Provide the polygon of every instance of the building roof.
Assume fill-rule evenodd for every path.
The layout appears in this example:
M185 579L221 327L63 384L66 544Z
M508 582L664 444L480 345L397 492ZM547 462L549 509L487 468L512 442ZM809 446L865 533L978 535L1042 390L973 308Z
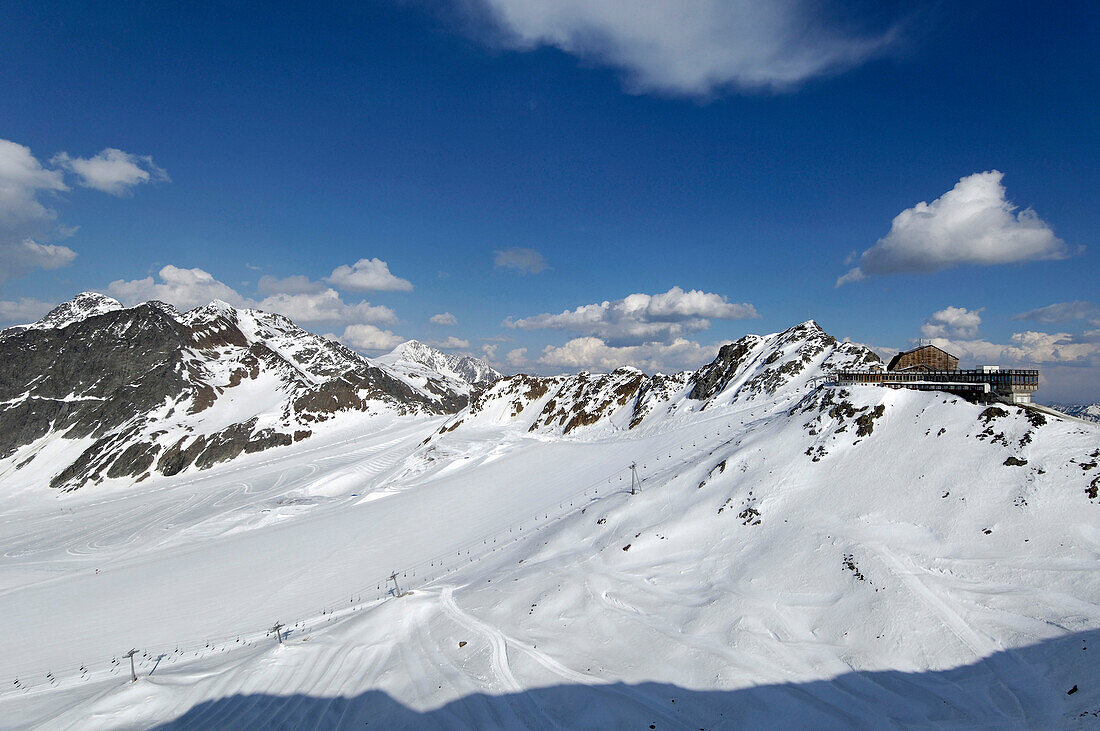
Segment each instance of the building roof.
M948 357L958 360L956 356L932 344L925 345L922 345L912 349L900 352L892 358L888 366L888 370L894 370L895 366L900 359L907 355L921 351L933 349L938 351Z

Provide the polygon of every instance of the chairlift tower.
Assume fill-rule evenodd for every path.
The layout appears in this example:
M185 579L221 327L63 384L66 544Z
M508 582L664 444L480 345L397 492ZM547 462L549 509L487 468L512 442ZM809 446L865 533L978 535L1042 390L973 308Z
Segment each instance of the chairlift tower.
M640 479L637 474L637 469L636 462L633 462L630 467L632 473L631 478L631 495L635 495L640 487Z
M131 669L131 682L136 682L137 678L134 663L134 656L138 650L132 649L123 657L127 657L130 659Z

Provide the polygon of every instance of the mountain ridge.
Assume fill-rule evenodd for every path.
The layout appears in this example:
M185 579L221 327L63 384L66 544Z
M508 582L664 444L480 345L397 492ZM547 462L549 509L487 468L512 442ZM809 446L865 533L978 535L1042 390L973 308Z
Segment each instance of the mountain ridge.
M127 309L111 299L85 293L51 311L43 320L5 333L0 340L0 357L7 365L0 378L0 457L10 457L19 451L17 470L35 461L53 434L63 436L70 450L48 449L47 460L60 466L48 481L55 487L70 489L105 478L144 479L154 473L173 475L195 463L201 469L234 457L307 439L318 425L346 413L448 413L465 406L467 397L440 386L419 390L388 370L340 344L305 331L281 315L235 308L219 300L182 314L164 303L148 302Z

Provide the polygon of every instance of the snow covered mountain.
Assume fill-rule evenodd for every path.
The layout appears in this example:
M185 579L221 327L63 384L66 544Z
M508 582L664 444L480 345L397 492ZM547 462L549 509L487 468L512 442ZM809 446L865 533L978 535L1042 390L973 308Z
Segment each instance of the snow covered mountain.
M1051 407L1070 416L1094 422L1100 423L1100 403L1088 405L1082 404L1056 404Z
M434 384L442 382L442 387L451 391L466 394L482 390L502 377L501 373L492 368L487 362L468 355L448 354L416 340L410 340L397 346L392 352L374 359L401 376L411 385L418 388L432 388Z
M68 489L105 479L141 480L152 474L173 475L193 465L201 469L239 456L307 439L325 422L348 414L360 419L378 413L451 413L466 405L466 393L448 389L440 378L421 389L339 344L304 331L280 315L234 308L218 301L183 314L165 303L149 302L129 309L102 295L84 293L53 310L39 322L3 331L0 343L0 457L12 460L25 479Z
M635 429L653 414L658 418L704 410L715 405L752 404L769 413L779 412L805 395L811 383L829 371L866 366L881 361L874 352L864 347L837 341L812 320L768 336L748 335L721 348L715 360L694 372L647 375L636 369L622 368L608 374L595 375L584 373L568 376L541 377L522 374L500 379L493 387L478 396L444 428L452 430L463 424L520 422L529 431L566 435L580 428L614 431Z
M836 340L811 321L777 334L741 338L696 372L652 376L627 368L607 374L503 378L450 415L429 407L383 413L366 423L334 418L308 440L187 475L155 476L139 485L68 492L28 490L12 459L1 460L0 623L15 628L0 655L0 726L54 728L232 727L537 728L905 727L1089 728L1100 718L1095 654L1100 646L1100 429L1021 406L977 404L944 393L823 385L827 370L877 361L869 350ZM136 683L123 653L135 647Z
M79 294L70 301L58 305L37 322L16 326L0 331L0 337L29 329L42 329L61 328L89 317L123 309L122 304L114 299L98 293L90 292L84 292Z

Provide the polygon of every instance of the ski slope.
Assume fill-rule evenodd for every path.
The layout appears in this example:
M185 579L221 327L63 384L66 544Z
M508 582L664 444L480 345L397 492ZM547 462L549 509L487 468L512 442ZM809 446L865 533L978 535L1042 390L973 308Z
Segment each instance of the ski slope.
M11 728L282 727L561 727L880 726L887 725L1087 727L1100 711L1095 655L1100 649L1100 507L1084 495L1089 454L1100 447L1100 430L1065 421L1034 428L1020 411L983 421L981 407L938 394L865 388L849 396L855 407L883 408L871 434L858 437L809 403L821 390L782 410L754 400L659 415L633 431L608 423L566 438L495 417L444 432L445 417L377 416L330 427L305 442L252 455L206 471L60 494L0 480L8 504L0 523L0 622L9 629L0 658L0 725ZM136 647L139 681L131 685L124 652ZM629 495L631 462L643 480L638 495ZM276 621L288 626L283 646L268 631ZM1009 453L1027 457L1025 468L1002 465ZM393 571L405 596L394 596L385 580Z

